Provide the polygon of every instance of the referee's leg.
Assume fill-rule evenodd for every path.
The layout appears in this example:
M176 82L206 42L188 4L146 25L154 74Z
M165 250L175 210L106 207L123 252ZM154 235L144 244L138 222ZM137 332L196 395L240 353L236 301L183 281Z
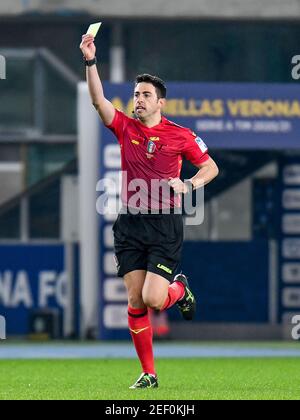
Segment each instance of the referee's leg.
M147 272L145 281L142 292L143 301L147 307L156 310L161 310L168 296L168 294L170 283L167 279L157 274L151 272Z
M157 311L162 311L168 309L178 302L184 297L185 293L185 287L181 282L175 281L170 284L170 281L164 277L152 272L147 272L146 278L142 294L144 303L149 307Z
M128 303L130 307L137 309L141 309L146 308L142 298L142 291L144 286L146 275L146 270L137 270L129 273L124 276L124 279L127 290L128 296Z
M156 372L154 364L153 343L153 331L147 307L143 301L142 292L144 286L146 275L146 270L135 270L125 275L124 278L125 283L128 293L128 325L135 348L140 361L143 373L152 376L146 381L138 381L132 388L145 387L153 387L157 386Z

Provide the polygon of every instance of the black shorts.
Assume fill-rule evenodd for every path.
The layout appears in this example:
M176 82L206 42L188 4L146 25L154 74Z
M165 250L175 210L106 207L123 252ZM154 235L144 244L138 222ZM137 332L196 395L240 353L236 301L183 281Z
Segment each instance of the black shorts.
M118 277L123 277L128 273L137 270L145 270L159 275L171 282L175 275L180 262L183 243L183 216L180 214L140 214L134 215L129 213L119 215L113 227L115 248L115 253L118 272Z

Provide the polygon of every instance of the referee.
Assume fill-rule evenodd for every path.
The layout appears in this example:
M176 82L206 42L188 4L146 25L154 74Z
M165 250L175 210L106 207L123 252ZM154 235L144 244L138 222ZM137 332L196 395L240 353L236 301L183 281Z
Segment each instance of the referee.
M134 93L134 110L135 118L130 118L118 110L105 98L102 85L97 68L96 49L93 35L83 35L80 47L85 60L87 80L92 101L104 124L115 134L121 147L122 170L127 176L123 178L122 193L123 208L113 227L116 259L119 277L123 277L128 293L128 323L133 342L142 367L142 374L130 388L134 389L158 387L158 379L154 364L153 347L153 333L148 314L148 307L161 312L176 304L185 320L192 320L196 309L196 301L184 274L175 275L180 262L183 240L183 218L176 209L180 208L182 195L211 182L218 174L218 166L208 154L207 145L189 129L179 126L162 116L167 91L163 81L157 77L145 74L136 78ZM183 156L200 170L187 184L180 180ZM168 187L169 194L164 193L165 189L152 189L154 180ZM139 186L138 201L133 190L132 185Z

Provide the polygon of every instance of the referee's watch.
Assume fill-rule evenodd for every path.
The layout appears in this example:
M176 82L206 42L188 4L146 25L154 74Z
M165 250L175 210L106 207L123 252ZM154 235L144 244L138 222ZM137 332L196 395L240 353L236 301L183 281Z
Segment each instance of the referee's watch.
M192 193L195 189L195 187L192 181L190 180L186 180L185 183L186 187L187 185L188 191L187 193L189 194Z
M84 62L87 67L92 67L92 66L97 64L97 57L95 57L95 58L91 60L86 60L84 57Z

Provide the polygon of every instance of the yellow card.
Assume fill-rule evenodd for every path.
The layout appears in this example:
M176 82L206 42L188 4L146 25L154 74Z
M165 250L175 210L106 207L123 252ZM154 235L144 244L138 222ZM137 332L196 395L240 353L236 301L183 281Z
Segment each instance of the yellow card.
M97 22L99 23L91 24L87 32L87 34L91 35L95 38L102 24L102 22Z

